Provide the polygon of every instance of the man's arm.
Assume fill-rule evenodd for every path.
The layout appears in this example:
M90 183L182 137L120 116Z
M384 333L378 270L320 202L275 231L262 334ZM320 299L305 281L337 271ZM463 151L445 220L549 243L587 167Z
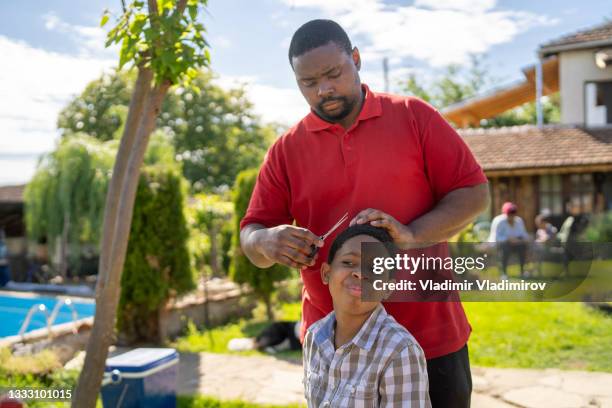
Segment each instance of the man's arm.
M350 225L368 223L374 226L386 228L399 247L410 248L415 244L434 243L446 241L464 228L478 215L486 209L489 203L489 191L487 182L475 186L457 189L448 193L432 210L406 225L401 224L393 217L379 210L373 209L363 210L351 221Z
M305 267L314 265L317 256L310 259L311 245L323 246L323 242L309 230L291 225L281 225L276 227L268 228L260 224L250 224L241 229L240 238L242 251L253 264L260 268L268 268L277 263L301 269Z
M414 242L423 243L435 243L448 240L462 230L487 208L490 200L488 183L484 183L472 187L462 188L452 191L445 196L431 211L411 222L408 226L412 231Z

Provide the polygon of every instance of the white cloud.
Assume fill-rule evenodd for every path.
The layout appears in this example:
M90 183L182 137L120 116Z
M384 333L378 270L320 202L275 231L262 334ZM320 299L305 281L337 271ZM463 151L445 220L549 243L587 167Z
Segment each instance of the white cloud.
M87 26L70 24L64 21L54 13L52 12L42 16L46 29L50 31L55 31L69 36L76 44L78 48L78 53L82 56L86 57L95 56L105 56L109 57L116 56L119 48L115 45L105 49L106 36L106 32L98 26Z
M256 77L244 76L239 77L225 76L220 76L216 81L218 85L226 89L233 88L239 86L244 86L249 100L253 103L255 112L266 122L276 122L291 126L304 117L309 111L309 106L299 91L297 87L291 88L282 88L260 83Z
M495 7L496 0L416 0L414 4L417 7L424 7L434 9L442 9L459 10L467 12L482 11L489 10Z
M0 186L23 184L30 180L34 174L38 160L37 156L32 155L28 157L0 157Z
M0 67L0 153L7 154L40 153L52 150L57 136L56 123L59 112L73 96L81 92L87 83L101 75L103 71L114 64L113 59L85 58L52 52L31 46L24 42L0 36L0 53L3 61ZM30 159L20 159L18 163L13 160L1 160L0 165L0 182L7 183L11 177L17 182L24 182L31 176L31 172L22 170L33 166L36 160L33 155Z
M356 2L329 0L280 0L296 7L312 7L331 14L354 38L359 35L366 41L356 41L361 50L372 55L385 55L395 58L414 58L425 61L431 66L438 67L454 63L461 64L468 62L470 54L484 53L494 46L510 41L519 34L535 26L553 24L556 20L529 12L512 10L496 10L496 0L418 0L414 5L408 6L388 5L379 0L363 0Z
M328 13L332 13L345 12L354 8L360 8L368 5L377 3L378 0L353 0L349 1L345 0L282 0L282 2L293 8L298 8L300 7L320 9Z
M222 48L226 49L231 47L233 44L231 40L228 37L220 35L218 35L209 40L212 48Z

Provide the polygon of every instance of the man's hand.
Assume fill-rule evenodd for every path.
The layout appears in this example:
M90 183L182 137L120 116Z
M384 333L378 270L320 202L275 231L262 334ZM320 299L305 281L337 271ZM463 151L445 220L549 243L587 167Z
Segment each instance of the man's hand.
M386 229L391 236L396 246L402 249L409 249L414 247L416 243L414 235L409 226L401 224L399 221L392 216L379 210L369 208L358 213L351 221L349 225L362 224L370 223L372 226L379 227Z
M312 250L311 245L322 247L324 242L317 236L307 229L290 225L281 225L273 228L261 228L251 231L247 231L248 235L243 242L243 248L251 260L255 263L253 257L249 256L249 250L247 253L247 248L255 251L259 255L265 258L266 262L259 262L255 265L262 267L268 267L275 263L281 264L299 269L314 265L317 257L309 257ZM243 231L248 228L251 226L247 226Z

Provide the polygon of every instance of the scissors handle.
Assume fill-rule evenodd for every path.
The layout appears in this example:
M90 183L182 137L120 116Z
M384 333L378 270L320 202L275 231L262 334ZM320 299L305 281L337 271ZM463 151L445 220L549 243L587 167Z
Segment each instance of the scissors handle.
M348 219L348 212L347 212L339 219L333 227L324 234L320 236L319 235L319 240L323 241L334 231ZM313 244L311 246L311 252L309 256L311 258L315 256L318 251L318 247Z
M311 244L311 251L309 255L310 258L312 258L318 253L319 247L313 244ZM323 240L325 236L326 235L323 235L319 236L319 239Z

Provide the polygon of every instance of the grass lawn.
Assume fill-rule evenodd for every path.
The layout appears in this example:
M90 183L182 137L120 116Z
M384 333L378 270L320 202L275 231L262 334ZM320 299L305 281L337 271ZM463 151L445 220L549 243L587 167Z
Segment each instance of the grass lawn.
M178 396L177 408L279 408L282 406L257 404L237 400L235 401L221 401L215 398L206 396ZM298 404L292 404L288 405L281 405L285 408L297 408L302 406Z
M590 308L581 303L498 303L463 303L473 329L469 344L472 365L504 367L576 369L612 372L612 317Z
M464 306L473 329L469 345L472 365L502 367L577 369L612 372L612 316L603 314L580 303L503 303L465 302ZM204 331L199 331L193 327L187 335L178 339L171 345L185 352L205 352L229 353L226 347L230 338L255 336L267 323L264 319L251 319L238 322ZM300 311L299 303L283 304L278 317L284 320L298 320ZM300 352L287 352L280 355L300 359ZM239 353L245 355L259 354L255 351Z
M257 351L237 352L232 352L227 349L227 345L230 339L234 338L249 337L255 337L269 322L262 317L248 320L242 319L236 322L206 330L199 330L190 324L186 335L178 339L169 346L176 348L182 352L200 352L233 353L243 355L248 355L263 354ZM280 310L276 314L277 320L285 320L296 321L300 319L301 311L301 307L300 303L287 303L282 305ZM286 351L277 354L280 356L301 359L301 352Z

